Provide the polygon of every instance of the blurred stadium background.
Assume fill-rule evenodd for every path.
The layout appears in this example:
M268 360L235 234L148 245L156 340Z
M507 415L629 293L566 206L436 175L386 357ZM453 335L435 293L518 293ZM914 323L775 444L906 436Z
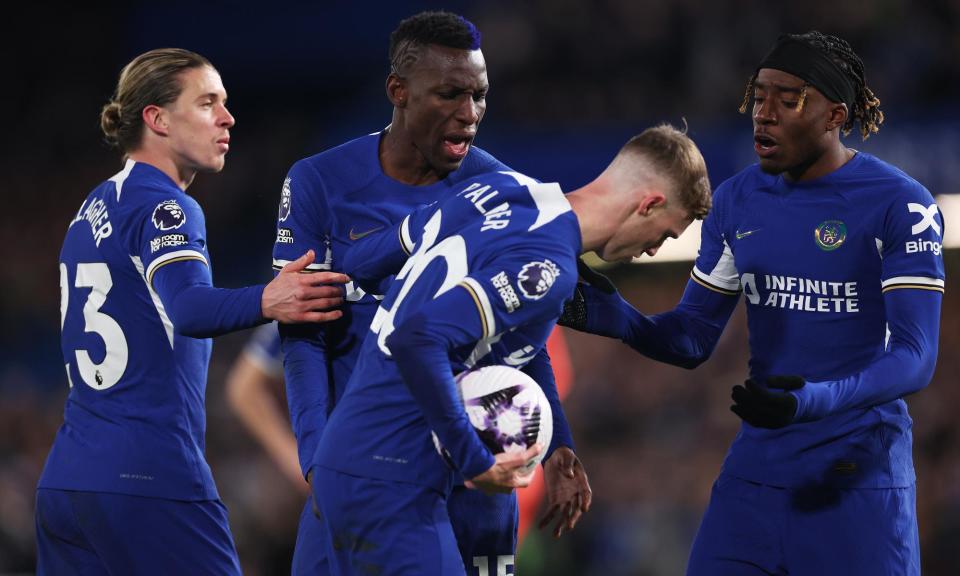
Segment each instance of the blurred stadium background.
M4 29L20 28L19 44L5 48L5 89L0 92L6 133L0 144L3 179L0 358L0 575L34 571L33 490L61 415L67 389L58 342L58 252L66 225L90 188L120 169L119 158L101 142L97 118L123 64L144 50L173 44L208 55L222 73L237 121L225 172L218 177L200 176L190 190L205 208L217 284L231 287L268 279L277 201L284 174L294 160L387 125L391 113L383 92L388 34L400 19L424 8L445 8L464 14L480 27L492 86L478 144L521 171L571 188L584 183L628 136L656 122L686 122L706 157L714 186L753 160L749 117L736 114L747 77L780 32L818 29L847 38L865 61L868 79L888 117L880 133L864 143L851 137L846 143L897 164L950 204L960 200L960 114L960 3L955 0L812 0L800 2L666 0L378 2L247 2L170 0L68 8L38 5L7 9ZM649 576L681 574L710 487L740 421L728 411L730 386L744 378L747 356L743 310L730 323L712 360L693 372L649 362L617 342L568 332L576 383L565 404L595 492L594 508L573 533L556 542L533 531L520 552L518 574ZM208 391L208 457L227 506L245 572L254 576L286 573L301 500L225 407L222 379L247 334L235 334L216 341ZM956 413L960 402L960 298L948 286L943 314L940 361L932 385L908 399L915 422L915 454L924 573L931 575L960 575L960 422ZM691 264L680 261L608 270L630 300L645 312L664 311L677 303ZM948 277L960 273L960 252L946 251Z

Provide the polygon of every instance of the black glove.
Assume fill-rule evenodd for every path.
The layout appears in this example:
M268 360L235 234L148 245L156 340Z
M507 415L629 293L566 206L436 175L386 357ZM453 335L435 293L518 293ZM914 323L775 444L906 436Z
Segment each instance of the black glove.
M580 280L575 289L573 297L565 302L562 314L558 320L559 325L586 332L587 318L587 308L586 297L581 284L587 283L607 295L616 293L616 287L606 276L593 270L584 262L582 258L578 258L577 264Z
M788 391L801 389L805 384L805 380L798 376L771 376L766 378L766 387L750 379L745 381L745 386L737 385L733 387L731 397L735 403L729 408L744 421L756 427L772 429L778 429L793 423L797 409L797 398Z

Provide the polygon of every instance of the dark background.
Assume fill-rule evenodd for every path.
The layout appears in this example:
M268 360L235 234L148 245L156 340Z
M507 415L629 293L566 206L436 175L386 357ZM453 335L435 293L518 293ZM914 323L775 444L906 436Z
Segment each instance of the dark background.
M753 160L750 119L736 113L752 69L780 33L819 29L848 39L866 63L867 79L888 115L880 134L863 143L852 135L846 143L897 164L938 195L959 192L958 49L960 45L960 2L889 0L770 2L758 1L632 0L496 2L132 2L66 9L56 4L6 9L0 28L4 68L0 104L5 135L0 141L2 183L0 301L0 573L31 573L34 566L33 493L61 413L67 389L58 342L59 298L57 256L67 223L91 188L120 169L120 157L102 143L98 117L123 65L142 51L163 46L187 47L208 56L221 72L237 120L224 173L199 176L190 190L205 208L216 282L228 287L268 280L279 189L292 161L387 125L391 112L383 91L388 36L399 20L424 8L445 8L463 13L481 28L491 84L487 111L477 143L515 168L571 189L589 180L629 136L657 122L687 123L706 157L714 186ZM727 410L729 386L745 377L747 353L743 310L733 318L712 360L693 372L652 363L613 341L568 333L578 382L565 405L595 489L595 508L575 532L557 543L534 533L520 552L522 574L671 575L680 573L722 458L740 422ZM208 451L247 574L284 574L294 539L300 500L229 413L223 398L223 376L247 335L235 334L216 341L208 391ZM956 415L960 301L948 287L943 316L940 362L932 385L909 399L914 418L919 510L925 575L960 574L960 439ZM611 272L631 301L647 313L670 309L679 299L690 263L624 267ZM948 277L960 269L960 255L946 252Z

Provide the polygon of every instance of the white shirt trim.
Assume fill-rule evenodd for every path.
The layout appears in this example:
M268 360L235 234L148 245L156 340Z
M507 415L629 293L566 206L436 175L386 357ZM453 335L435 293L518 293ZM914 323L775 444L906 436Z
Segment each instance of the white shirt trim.
M310 272L325 271L331 270L331 265L328 263L316 263L316 262L306 266L305 270ZM274 258L272 262L274 270L278 271L291 262L290 260L278 259Z
M121 195L123 185L133 168L136 162L131 159L127 159L124 168L119 172L110 178L109 181L115 182L117 201L119 202Z
M153 303L156 309L168 339L172 350L174 347L174 335L172 322L166 312L162 302L159 296L147 279L142 262L139 256L129 255L138 273L145 283Z
M474 279L470 277L465 277L461 282L467 285L475 295L477 299L486 329L483 338L488 338L497 333L494 312L486 293L482 286Z
M538 209L537 219L527 230L533 231L551 222L559 216L572 209L568 201L558 183L541 183L530 177L520 173L508 171L503 171L502 173L513 178L520 184L527 187Z
M722 289L735 292L741 289L739 274L736 268L733 253L724 239L724 247L723 252L713 269L709 272L704 272L695 266L693 272L699 279L709 284Z
M180 259L192 259L202 261L205 265L209 265L204 255L196 250L181 250L177 251L171 252L162 255L156 259L152 261L146 270L145 277L149 285L152 285L152 279L154 274L158 268L172 261Z
M901 277L895 277L882 281L881 285L882 289L892 285L907 284L929 286L942 288L946 285L943 279L939 279L927 277L922 277L905 276Z

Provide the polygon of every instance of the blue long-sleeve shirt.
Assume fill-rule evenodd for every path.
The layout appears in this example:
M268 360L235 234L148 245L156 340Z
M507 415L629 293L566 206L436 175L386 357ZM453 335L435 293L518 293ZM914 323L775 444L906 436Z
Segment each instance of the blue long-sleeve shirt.
M459 476L474 477L493 465L493 457L474 431L457 393L454 374L474 366L501 364L522 367L536 359L574 286L580 242L578 223L560 189L514 173L481 175L443 202L414 213L399 226L382 232L388 241L400 241L410 255L392 283L364 343L355 370L319 444L316 464L354 475L420 484L441 491L448 490ZM362 251L346 253L345 271L363 277L371 267ZM449 469L431 440L431 431L449 453L456 470Z
M205 456L205 393L211 346L210 337L261 323L262 285L237 289L224 289L213 287L203 211L198 204L157 167L129 160L123 170L97 187L85 200L68 229L60 256L62 329L61 343L69 389L63 420L39 483L41 488L106 492L185 500L207 500L219 497Z
M316 261L307 268L308 272L331 270L341 272L343 255L354 242L398 222L414 209L449 195L456 184L473 175L507 167L481 149L473 147L459 168L437 183L425 186L413 186L401 183L384 174L379 161L378 148L383 132L364 136L295 163L288 173L282 188L273 256L274 269L278 270L312 248L317 255ZM317 444L355 366L360 347L382 298L382 288L347 283L342 317L336 321L317 325L280 325L284 361L285 383L292 427L296 438L302 472L306 475L312 466Z
M344 268L356 284L368 291L383 292L407 261L414 242L411 236L410 223L412 218L406 218L390 228L356 241L345 255ZM561 403L555 377L545 346L534 354L528 352L520 354L524 361L516 365L539 384L550 404L553 417L553 433L549 446L545 447L544 461L548 459L558 447L575 448L574 439ZM399 339L399 345L408 347L417 339ZM430 332L434 327L427 327Z
M589 331L619 338L651 358L691 368L709 357L741 293L746 301L751 356L749 374L760 380L769 375L800 375L808 384L794 392L798 400L797 423L780 430L760 429L744 424L725 461L724 472L750 480L781 486L800 486L829 480L860 487L909 486L915 479L911 455L911 422L903 397L928 385L936 362L944 273L941 249L943 221L929 192L902 172L868 154L860 153L834 173L812 181L790 183L752 166L724 183L715 192L713 211L704 222L699 256L680 304L669 312L646 317L616 295L608 296L587 286Z

